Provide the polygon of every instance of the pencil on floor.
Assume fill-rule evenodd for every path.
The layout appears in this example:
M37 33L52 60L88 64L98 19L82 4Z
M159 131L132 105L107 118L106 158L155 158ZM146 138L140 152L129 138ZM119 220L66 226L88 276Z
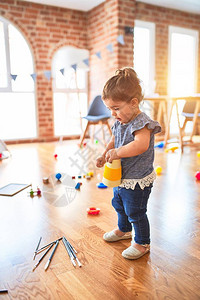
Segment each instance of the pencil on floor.
M66 242L64 238L64 236L62 240L67 252L70 259L74 267L76 267L76 262L75 264L74 258L69 248L69 247Z
M37 251L39 247L40 243L42 239L42 237L40 237L40 238L35 251L34 254L33 260L35 260L36 254L37 256Z
M36 268L38 266L45 256L55 243L52 243L45 253L43 255L38 261L33 268L32 270L33 272Z
M50 256L50 257L47 262L45 266L45 272L49 266L50 263L52 259L56 249L59 243L59 240L57 240L53 250Z

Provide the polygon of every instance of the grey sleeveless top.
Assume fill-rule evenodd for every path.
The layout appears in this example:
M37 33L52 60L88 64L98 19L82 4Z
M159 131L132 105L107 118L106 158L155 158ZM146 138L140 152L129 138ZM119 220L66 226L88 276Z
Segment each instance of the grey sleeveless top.
M135 119L126 124L122 124L118 121L115 122L112 128L113 135L115 136L115 148L122 146L134 141L135 135L135 131L139 130L147 126L147 128L151 130L149 149L143 153L139 155L125 158L121 158L122 170L122 183L124 179L141 179L151 174L154 170L153 166L154 156L154 135L160 132L161 128L160 124L156 121L154 121L142 111Z

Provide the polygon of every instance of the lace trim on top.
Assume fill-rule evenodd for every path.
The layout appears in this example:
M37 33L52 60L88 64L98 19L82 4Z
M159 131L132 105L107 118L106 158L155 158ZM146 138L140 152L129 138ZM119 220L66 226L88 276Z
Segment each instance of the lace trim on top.
M127 189L132 189L134 190L137 183L138 183L140 187L142 190L146 187L150 185L156 178L156 174L154 170L152 173L151 173L145 177L141 179L122 179L122 181L120 185L119 186L119 187L123 187Z

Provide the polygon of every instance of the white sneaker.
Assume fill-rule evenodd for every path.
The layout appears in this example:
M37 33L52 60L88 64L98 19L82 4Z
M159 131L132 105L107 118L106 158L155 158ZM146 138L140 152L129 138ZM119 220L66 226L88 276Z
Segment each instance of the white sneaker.
M117 235L116 235L114 231L109 231L111 232L107 232L103 235L103 239L108 242L116 242L114 241L124 240L132 238L132 232L128 232L124 234L124 235L120 237Z
M142 252L137 249L131 245L131 246L126 249L122 252L122 256L127 259L133 259L131 260L137 259L141 257L150 251L150 245L148 244L146 244L141 246L144 246L146 248L144 252Z

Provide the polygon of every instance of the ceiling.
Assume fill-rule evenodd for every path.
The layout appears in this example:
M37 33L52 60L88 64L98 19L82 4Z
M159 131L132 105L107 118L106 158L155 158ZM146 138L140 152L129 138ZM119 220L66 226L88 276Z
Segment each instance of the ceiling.
M24 1L37 3L55 6L72 9L84 11L88 11L97 6L105 1L106 0L22 0ZM200 14L200 0L147 0L135 0L138 2L142 2L146 3L160 6L179 10L194 13Z

